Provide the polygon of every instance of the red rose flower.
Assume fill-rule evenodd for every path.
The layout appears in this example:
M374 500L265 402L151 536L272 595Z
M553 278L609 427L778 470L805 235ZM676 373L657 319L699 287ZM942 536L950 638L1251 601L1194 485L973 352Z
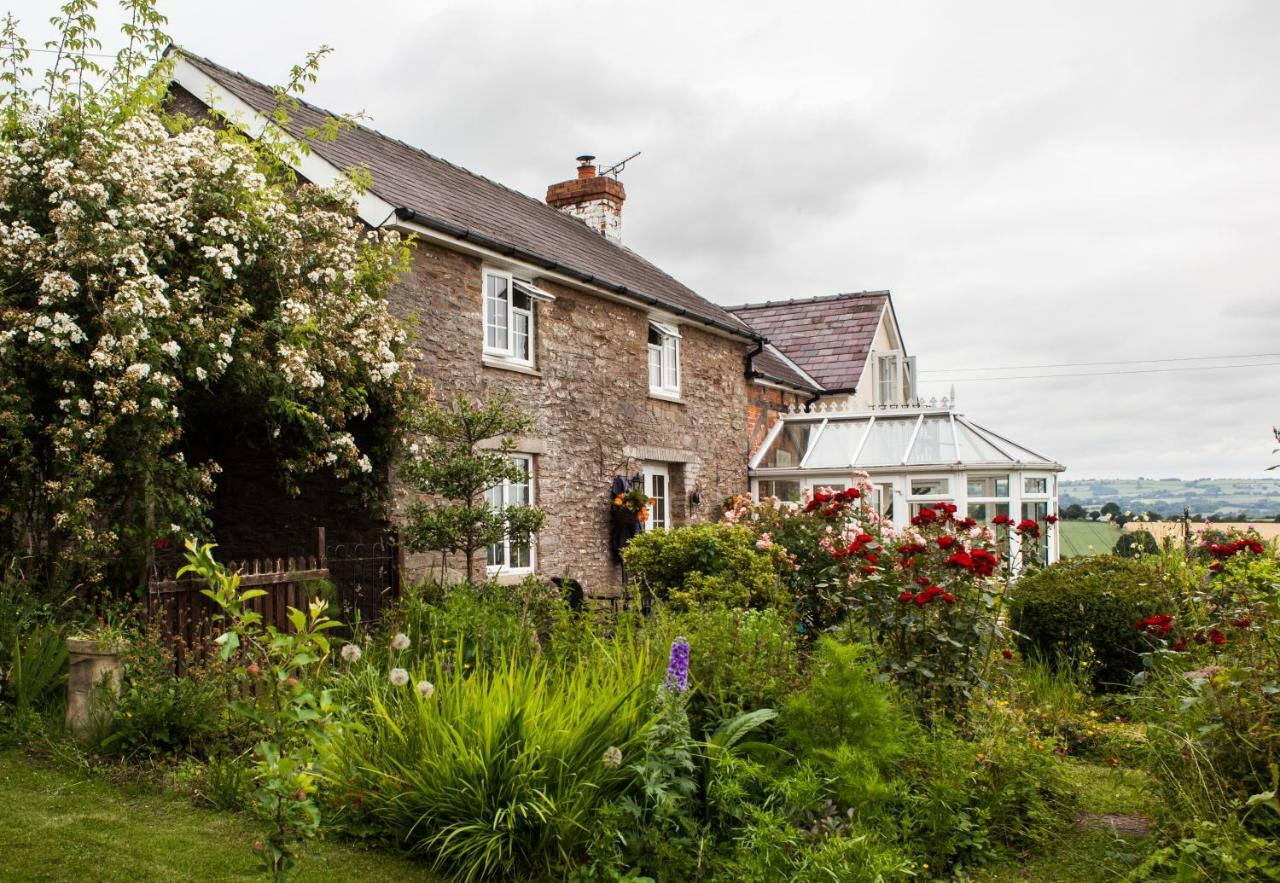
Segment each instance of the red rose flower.
M861 497L861 492L855 487L849 487L844 491L842 496L846 501L856 499Z
M1221 631L1216 628L1211 628L1209 632L1209 640L1215 645L1220 646L1226 644L1228 639Z
M1002 650L1002 655L1004 659L1008 660L1013 658L1013 654L1011 650L1007 649Z
M919 576L915 578L916 584L922 587L926 587L930 584L930 580L924 576Z
M966 517L957 521L957 525L962 528L966 529L975 527L977 522L972 517Z
M1137 621L1134 627L1141 631L1145 631L1157 637L1164 637L1172 630L1173 617L1169 615L1156 615Z
M938 520L938 514L936 510L929 506L922 506L917 515L911 519L911 523L917 526L930 524Z
M1252 624L1250 618L1242 618L1236 620L1231 623L1232 626L1239 629L1248 629Z
M1047 523L1051 525L1057 523L1059 519L1058 515L1052 514L1048 514L1045 519Z
M950 604L954 604L956 599L952 594L948 592L943 592L940 597L945 603Z
M947 559L946 564L964 569L970 570L974 569L974 562L970 554L964 551L959 551L954 553Z
M1031 519L1024 519L1017 524L1016 532L1038 538L1040 535L1040 527L1039 523Z
M1178 640L1172 647L1173 650L1177 652L1182 652L1186 649L1187 643L1185 637Z
M984 549L975 549L970 551L969 555L973 565L973 569L976 574L980 576L987 577L993 575L999 560L996 554Z
M942 549L947 549L956 544L956 538L952 536L940 536L936 541L938 546Z
M992 519L991 523L995 525L1009 525L1013 523L1011 518L1008 514L1002 513L997 515Z
M902 592L898 597L899 601L906 602L912 601L914 597L913 593L909 592Z

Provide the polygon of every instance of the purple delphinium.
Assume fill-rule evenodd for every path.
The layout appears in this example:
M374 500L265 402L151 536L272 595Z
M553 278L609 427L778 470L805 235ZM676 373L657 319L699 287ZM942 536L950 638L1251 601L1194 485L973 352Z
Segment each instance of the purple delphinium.
M665 689L670 692L685 692L688 687L688 674L690 651L690 645L684 637L678 637L672 644L670 652L669 662L666 673Z

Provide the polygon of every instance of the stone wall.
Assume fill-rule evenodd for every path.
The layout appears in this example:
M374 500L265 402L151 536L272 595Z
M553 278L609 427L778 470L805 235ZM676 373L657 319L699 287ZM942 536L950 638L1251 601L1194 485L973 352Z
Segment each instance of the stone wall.
M608 544L608 491L614 474L634 475L644 458L666 462L670 470L671 515L674 523L718 517L721 498L747 490L747 385L744 374L745 343L709 333L694 324L681 326L682 401L670 402L649 396L647 373L647 311L540 279L534 283L556 296L555 302L538 304L535 373L488 366L482 358L482 261L432 244L419 243L409 272L391 295L396 311L420 322L416 352L417 369L432 381L435 395L444 402L458 394L479 397L504 389L536 417L536 429L523 443L534 456L536 503L547 515L537 542L537 571L546 576L573 576L592 592L604 592L621 585L621 570L611 562ZM433 564L427 556L409 556L409 569L420 571ZM403 488L396 494L399 514L411 498ZM701 503L689 502L695 491Z

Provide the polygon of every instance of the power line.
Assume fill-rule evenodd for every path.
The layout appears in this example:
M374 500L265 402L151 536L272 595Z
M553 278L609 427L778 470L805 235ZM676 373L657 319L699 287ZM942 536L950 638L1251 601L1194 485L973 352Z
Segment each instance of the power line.
M1003 370L1022 370L1067 367L1075 367L1176 362L1250 358L1269 358L1280 357L1280 353L1267 353L1265 354L1233 354L1229 355L1125 360L1073 363L1058 363L1038 365L1027 365L941 369L921 370L920 374L940 373L947 374L955 372Z
M1051 374L1023 375L1014 375L998 377L959 377L922 379L921 383L960 382L967 383L993 381L1039 379L1077 377L1092 377L1175 372L1220 370L1280 366L1280 362L1271 362L1240 365L1224 365L1155 369L1142 369L1119 371L1089 372L1070 372Z

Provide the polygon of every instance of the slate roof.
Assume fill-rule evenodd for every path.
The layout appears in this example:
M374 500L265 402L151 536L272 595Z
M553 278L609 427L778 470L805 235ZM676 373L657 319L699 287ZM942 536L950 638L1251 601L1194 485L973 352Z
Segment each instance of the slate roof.
M313 152L340 169L363 167L372 175L371 192L399 210L398 214L461 239L484 245L542 267L555 270L663 309L747 337L755 337L751 329L723 308L708 301L631 250L609 240L577 220L541 202L369 128L357 125L345 128L335 141L311 143ZM182 48L172 47L176 53L260 113L270 114L277 104L273 91L263 84ZM302 101L290 115L294 135L319 126L335 115Z
M726 308L773 344L828 391L855 388L860 379L884 309L890 298L888 290L840 294L820 297L748 304Z
M822 390L821 384L804 372L772 345L768 344L761 352L753 356L751 365L753 373L765 379L774 381L787 386L819 394Z

